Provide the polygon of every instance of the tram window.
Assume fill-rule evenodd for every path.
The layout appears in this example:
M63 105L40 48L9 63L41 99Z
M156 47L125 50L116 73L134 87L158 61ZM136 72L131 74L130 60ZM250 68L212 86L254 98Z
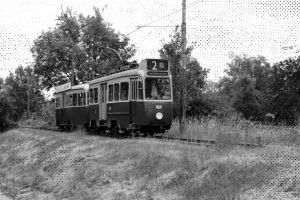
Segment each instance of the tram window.
M73 93L73 106L77 106L77 93Z
M65 101L66 97L65 99L65 94L63 94L62 97L62 107L65 107L66 103Z
M68 107L69 105L69 96L67 94L65 97L65 103L64 107Z
M86 105L86 94L84 93L82 93L82 105Z
M122 82L121 84L120 99L121 100L128 100L128 90L129 86L128 82Z
M114 85L114 100L117 101L119 100L119 83L115 84Z
M63 107L67 107L68 105L68 97L69 99L68 95L65 95L64 93L63 98Z
M98 88L94 88L94 103L98 103Z
M89 95L90 93L89 98L90 96L89 100L90 98L90 103L94 103L94 100L93 89L90 89Z
M83 93L79 93L78 96L78 106L81 106L83 103Z
M101 95L100 99L101 97L101 101L102 103L106 102L106 85L101 85Z
M143 99L143 86L142 81L139 81L138 84L138 97L139 99Z
M56 108L59 108L60 106L60 97L56 97Z
M107 100L112 101L113 101L113 85L109 85L109 99Z
M171 99L171 93L170 84L170 80L167 78L146 78L146 97L147 99L160 100L167 100Z
M68 107L72 106L72 96L74 95L70 94L68 97L68 101L67 99L68 103L67 106L70 106Z
M143 85L142 80L135 78L133 80L132 78L130 83L131 91L131 99L134 100L138 100L136 99L142 100L143 98Z
M131 98L132 100L136 100L137 99L136 92L136 83L137 85L136 79L132 79L131 82Z

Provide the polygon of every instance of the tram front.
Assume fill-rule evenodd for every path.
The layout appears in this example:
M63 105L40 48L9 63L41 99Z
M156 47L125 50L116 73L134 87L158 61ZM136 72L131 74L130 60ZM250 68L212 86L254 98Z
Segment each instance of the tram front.
M172 87L172 79L170 71L170 65L168 61L163 59L146 59L141 62L141 67L145 70L144 81L144 115L141 119L140 131L150 133L162 133L166 130L170 129L172 122L172 106L173 102Z

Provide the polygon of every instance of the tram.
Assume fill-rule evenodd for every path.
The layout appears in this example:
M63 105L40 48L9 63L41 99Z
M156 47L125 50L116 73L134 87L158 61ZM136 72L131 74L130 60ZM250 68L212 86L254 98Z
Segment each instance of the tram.
M172 105L173 101L172 88L172 79L170 71L170 64L167 60L161 59L144 59L139 64L135 63L130 63L121 67L121 71L89 81L88 83L72 86L69 83L58 87L56 91L56 120L57 126L64 128L68 128L79 125L82 125L89 129L104 131L109 130L113 134L117 134L121 132L142 133L152 134L157 133L163 133L171 127L172 121Z

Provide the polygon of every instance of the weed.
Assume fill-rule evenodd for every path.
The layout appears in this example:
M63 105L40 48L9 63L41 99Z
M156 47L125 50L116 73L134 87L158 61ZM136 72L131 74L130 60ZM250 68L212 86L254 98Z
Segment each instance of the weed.
M276 143L274 144L293 145L300 145L300 139L299 126L291 127L280 125L268 125L256 123L251 122L244 119L236 118L221 119L213 118L202 118L204 119L190 121L187 125L187 129L185 134L179 133L179 122L175 120L171 128L168 132L167 135L172 137L181 138L216 140L221 146L228 147L235 144L256 144L258 145Z
M230 199L249 196L245 199L265 199L269 196L274 196L279 192L298 198L300 181L298 165L300 161L299 150L294 141L290 141L292 145L270 145L257 149L249 149L230 145L239 140L243 140L246 135L256 134L256 130L250 125L245 125L243 129L241 124L229 125L222 122L224 127L221 127L221 122L208 119L205 126L208 130L202 134L216 138L220 144L216 147L190 146L146 139L134 140L103 139L99 137L82 137L76 133L58 133L47 131L33 131L25 129L12 130L0 135L0 169L1 189L17 199L23 197L19 191L35 193L51 193L57 199L169 199ZM297 129L292 128L284 135L290 135L297 139ZM278 132L274 129L269 129L275 136ZM222 134L218 136L216 130L223 130ZM241 131L241 137L237 137L237 130ZM39 199L39 195L29 194L33 197ZM280 143L288 143L286 139ZM245 132L245 126L249 127Z

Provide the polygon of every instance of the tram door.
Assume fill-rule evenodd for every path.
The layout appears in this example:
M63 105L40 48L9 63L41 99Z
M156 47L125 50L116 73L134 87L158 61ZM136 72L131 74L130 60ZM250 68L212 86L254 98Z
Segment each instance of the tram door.
M59 117L61 118L59 119L61 123L64 123L65 119L65 113L66 109L62 109L61 108L61 112ZM66 96L64 92L62 95L62 102L61 103L63 104L61 104L63 108L67 107L66 106Z
M130 81L131 88L130 97L130 119L130 123L136 123L142 118L144 118L138 113L141 113L143 109L142 107L139 107L143 104L140 104L138 100L142 100L143 98L143 91L142 80L138 78L131 78Z
M100 95L99 110L100 108L99 113L99 119L102 120L106 120L107 118L106 102L107 98L107 84L105 83L106 84L101 84L100 87Z

